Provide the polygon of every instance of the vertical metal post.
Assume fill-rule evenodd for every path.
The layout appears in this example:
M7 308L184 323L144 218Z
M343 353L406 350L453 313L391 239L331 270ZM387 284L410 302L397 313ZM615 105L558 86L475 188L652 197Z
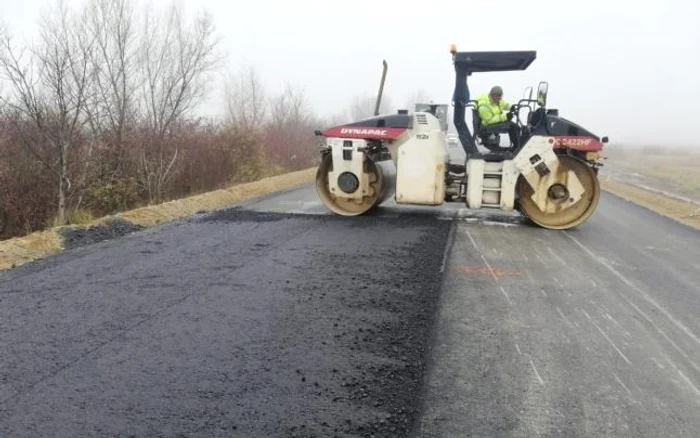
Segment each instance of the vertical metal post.
M374 114L375 116L379 115L379 111L383 90L386 76L388 67L386 60L383 60L383 71L380 85L376 103Z

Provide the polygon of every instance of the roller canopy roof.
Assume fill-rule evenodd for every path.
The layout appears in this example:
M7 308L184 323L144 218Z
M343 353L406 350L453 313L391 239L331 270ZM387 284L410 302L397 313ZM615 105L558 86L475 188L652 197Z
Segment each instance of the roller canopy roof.
M465 70L469 73L476 72L486 72L509 71L525 70L536 58L536 51L482 51L478 52L455 52L454 59L455 68L461 70Z

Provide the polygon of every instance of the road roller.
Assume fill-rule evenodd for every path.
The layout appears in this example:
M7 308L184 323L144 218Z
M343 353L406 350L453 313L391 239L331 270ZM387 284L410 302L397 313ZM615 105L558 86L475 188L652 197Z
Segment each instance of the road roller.
M464 162L451 163L443 113L436 114L437 105L425 105L410 113L406 109L389 114L377 114L387 69L385 61L375 113L373 117L319 131L321 160L316 175L316 187L319 198L332 213L347 216L369 214L389 199L397 204L439 206L447 202L461 202L469 209L494 209L519 212L542 228L562 230L580 225L594 213L600 198L598 170L602 165L601 151L608 140L561 116L557 109L547 108L548 82L540 82L533 99L533 87L528 87L520 100L513 104L512 114L516 133L506 145L501 145L501 132L490 132L490 128L481 126L478 114L478 102L469 98L468 77L475 73L525 70L536 58L537 51L502 51L458 52L453 44L450 49L456 77L452 103L454 127L465 154ZM471 116L472 131L468 125L467 114Z

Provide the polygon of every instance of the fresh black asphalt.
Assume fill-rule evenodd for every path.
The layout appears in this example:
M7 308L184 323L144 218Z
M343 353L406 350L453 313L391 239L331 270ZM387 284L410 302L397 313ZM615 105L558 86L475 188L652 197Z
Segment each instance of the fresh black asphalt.
M387 220L370 217L350 219L336 217L259 213L232 209L149 230L109 242L87 246L12 272L0 285L0 336L3 353L0 363L0 437L152 436L253 437L275 436L405 436L418 416L425 356L440 286L440 267L450 224L427 216L410 216ZM74 247L87 236L72 235Z

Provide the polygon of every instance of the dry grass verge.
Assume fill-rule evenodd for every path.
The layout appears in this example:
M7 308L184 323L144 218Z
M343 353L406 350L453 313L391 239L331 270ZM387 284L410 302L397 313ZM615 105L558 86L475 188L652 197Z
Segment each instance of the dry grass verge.
M11 268L46 256L57 252L61 250L62 240L56 228L46 231L38 232L19 238L15 238L0 242L0 270Z
M700 230L700 206L695 204L678 200L628 184L612 180L610 181L601 180L601 187L602 189L629 201L676 221Z
M99 219L89 224L79 226L59 227L44 231L33 233L23 237L0 241L0 270L11 268L54 254L64 250L64 244L60 232L65 229L88 228L94 225L100 225L117 218L138 226L152 226L195 214L200 211L206 211L224 207L278 191L295 187L313 181L317 168L310 168L305 170L265 178L260 180L202 194L153 206L144 207L112 216Z
M315 176L316 167L304 170L262 179L251 183L242 184L223 189L172 201L155 206L141 208L118 214L114 217L124 219L135 225L149 226L192 215L202 210L206 211L219 208L278 191L293 187L313 181ZM102 218L106 220L111 218Z

